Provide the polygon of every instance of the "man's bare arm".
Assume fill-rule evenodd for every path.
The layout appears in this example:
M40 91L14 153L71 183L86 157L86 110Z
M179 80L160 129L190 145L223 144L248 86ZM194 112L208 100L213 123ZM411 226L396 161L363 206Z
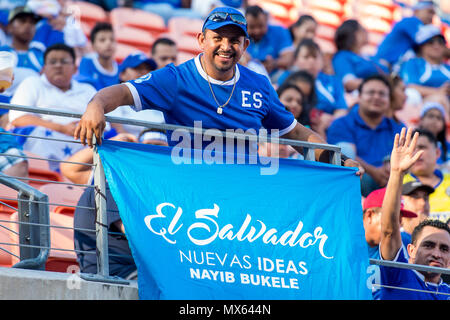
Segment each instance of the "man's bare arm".
M298 123L297 123L296 127L288 133L282 136L281 138L304 141L312 143L326 144L328 143L324 140L316 133L310 129ZM315 159L318 161L328 163L330 162L330 156L329 151L321 149L315 149ZM362 176L365 172L358 162L352 159L348 159L344 161L344 166L349 167L357 167L358 169L357 175ZM303 153L302 148L293 146L298 152Z
M405 137L406 128L403 128L400 134L396 134L394 142L394 146L391 155L391 165L390 176L388 182L382 207L381 224L381 232L380 253L382 258L386 260L393 260L402 245L400 229L400 219L401 193L404 175L409 169L419 158L423 151L415 152L415 148L419 134L417 132L411 140L412 130L410 127Z

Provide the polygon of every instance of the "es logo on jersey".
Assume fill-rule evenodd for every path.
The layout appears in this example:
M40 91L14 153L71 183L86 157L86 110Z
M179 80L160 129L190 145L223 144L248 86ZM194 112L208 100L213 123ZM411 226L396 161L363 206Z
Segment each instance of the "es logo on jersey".
M250 108L253 107L257 109L261 108L262 104L262 95L260 92L256 92L252 93L253 92L243 90L242 92L241 90L242 98L242 107L246 108Z
M153 74L149 73L145 75L144 75L139 78L135 80L135 84L136 83L138 84L148 80L153 76L151 75Z

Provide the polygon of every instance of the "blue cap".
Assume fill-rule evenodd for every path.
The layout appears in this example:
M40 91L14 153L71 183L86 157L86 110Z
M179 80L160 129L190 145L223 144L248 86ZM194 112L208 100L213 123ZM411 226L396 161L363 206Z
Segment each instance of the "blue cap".
M436 36L441 36L445 43L445 38L442 34L440 30L437 26L430 24L426 25L424 25L420 26L418 31L416 35L416 44L420 46Z
M417 3L412 6L412 10L419 10L423 9L434 8L435 6L434 2L432 1L417 1Z
M152 71L157 69L157 65L155 61L152 59L147 57L144 53L140 52L136 52L131 54L126 57L120 65L119 68L119 73L123 72L125 69L130 68L134 68L138 66L143 63L147 63L150 67Z
M244 16L241 12L234 8L228 7L218 7L213 10L210 13L206 19L203 25L202 32L206 29L215 30L224 26L229 25L234 25L240 28L244 33L247 38L249 38L249 36L247 32L247 23L243 24L240 24L232 20L231 16L227 16L225 21L222 21L218 22L209 20L209 18L212 14L220 12L221 13L226 13L231 14L240 15L245 22L245 18Z

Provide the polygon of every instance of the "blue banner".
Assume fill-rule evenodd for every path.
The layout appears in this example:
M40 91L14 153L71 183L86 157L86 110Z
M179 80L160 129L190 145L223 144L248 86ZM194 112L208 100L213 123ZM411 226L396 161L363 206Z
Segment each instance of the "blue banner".
M119 210L138 270L139 295L141 299L223 300L330 299L371 299L371 294L366 285L366 271L369 261L362 220L360 182L355 173L356 169L293 159L279 159L276 174L261 174L262 160L255 164L224 164L182 161L170 148L105 140L99 150L108 183ZM191 156L184 154L184 161Z

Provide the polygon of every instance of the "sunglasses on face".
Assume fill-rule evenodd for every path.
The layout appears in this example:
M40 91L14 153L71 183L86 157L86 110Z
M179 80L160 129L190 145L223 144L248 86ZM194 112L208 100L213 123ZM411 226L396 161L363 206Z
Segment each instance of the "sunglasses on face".
M229 16L230 20L240 25L247 25L247 23L245 17L239 14L228 13L224 12L217 12L212 14L206 19L215 22L221 22L226 21Z

